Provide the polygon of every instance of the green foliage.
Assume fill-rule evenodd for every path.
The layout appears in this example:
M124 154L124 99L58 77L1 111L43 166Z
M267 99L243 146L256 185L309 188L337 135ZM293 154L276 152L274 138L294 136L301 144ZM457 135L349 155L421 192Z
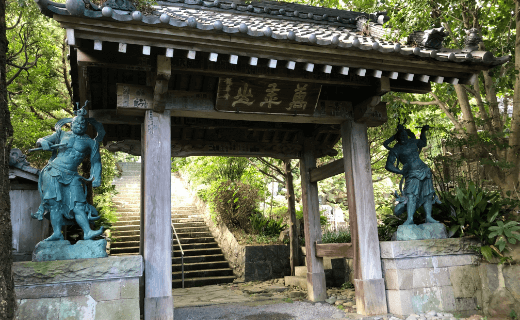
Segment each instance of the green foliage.
M210 206L212 211L215 215L217 222L224 222L229 228L240 229L247 232L251 230L251 222L250 217L258 212L257 208L260 197L259 196L258 190L247 184L237 181L224 181L217 185L214 191L209 195L210 199Z
M327 230L322 234L322 243L350 243L351 241L351 237L350 230L346 229L339 229L335 231Z
M442 203L434 206L432 216L444 222L448 229L449 235L457 237L468 236L476 237L481 243L481 254L489 261L495 256L504 257L507 242L514 244L520 237L517 232L520 228L517 222L510 222L506 221L506 217L517 208L520 206L520 201L517 201L502 197L497 191L488 191L470 181L466 187L457 187L454 192L439 192L439 197Z
M287 228L287 224L283 224L283 217L276 219L272 219L264 217L260 212L256 214L251 216L250 218L252 229L257 233L264 236L278 236L283 230Z
M353 289L354 287L354 285L349 281L346 282L341 285L341 289Z
M378 226L378 235L379 241L391 241L392 235L396 232L398 227L403 224L406 220L406 214L401 215L400 217L396 216L392 212L382 216L380 224Z
M326 216L320 214L320 225L322 226L326 226L328 221ZM299 220L303 221L303 210L296 210L296 219ZM323 211L319 212L322 213Z
M115 187L112 183L113 179L120 174L116 166L116 159L112 153L105 149L100 149L102 165L102 175L100 187L93 189L93 197L94 205L102 217L94 223L97 230L101 225L108 229L118 220L118 216L116 212L116 208L112 198L117 194Z

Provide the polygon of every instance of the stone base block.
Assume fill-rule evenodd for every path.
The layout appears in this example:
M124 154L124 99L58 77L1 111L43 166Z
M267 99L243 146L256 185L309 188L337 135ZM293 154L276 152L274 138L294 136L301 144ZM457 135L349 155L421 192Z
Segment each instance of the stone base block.
M293 286L299 287L303 289L307 289L307 285L306 274L305 277L293 276L286 276L284 277L285 285L286 286L292 285Z
M384 279L371 279L365 280L355 279L354 282L356 295L356 299L357 313L365 315L372 315L387 314L387 302L385 298L385 290Z
M166 296L164 297L153 297L144 299L144 319L150 319L173 320L174 316L173 296Z
M324 301L327 299L326 288L326 281L324 272L317 273L307 273L307 284L308 296L309 300L316 302L319 301Z
M18 307L17 319L53 319L106 320L115 319L140 320L139 291L139 280L143 272L143 262L141 256L122 256L97 259L63 260L44 262L13 262L13 274Z
M108 257L106 250L107 242L104 238L100 240L80 240L75 245L71 245L69 241L65 240L57 241L42 241L37 244L33 253L32 260L33 262L80 259L101 258Z
M432 239L447 239L447 233L444 224L440 223L424 223L426 224L417 225L413 224L407 225L403 225L399 226L396 235L396 240L399 241L417 240Z
M380 242L383 270L386 287L387 301L390 313L401 316L423 313L430 311L454 313L463 311L476 310L476 298L479 284L477 264L478 259L475 253L470 254L470 243L465 239L434 239L430 240Z

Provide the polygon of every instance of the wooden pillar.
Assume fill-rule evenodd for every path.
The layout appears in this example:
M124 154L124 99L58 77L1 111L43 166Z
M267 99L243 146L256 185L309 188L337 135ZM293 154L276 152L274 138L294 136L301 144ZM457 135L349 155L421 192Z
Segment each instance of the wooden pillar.
M299 265L299 242L296 223L297 223L295 209L295 200L293 180L293 176L291 170L291 159L283 159L284 163L286 179L286 185L287 195L290 226L289 225L290 248L290 256L291 276L295 276L295 267Z
M317 182L310 182L310 169L316 168L316 160L313 151L313 138L305 138L303 156L300 162L300 168L302 188L302 196L304 223L306 255L307 273L307 280L308 298L312 301L323 301L327 298L325 276L323 262L323 258L316 256L316 242L321 243L322 236L321 231Z
M173 320L172 276L171 239L171 119L169 111L158 113L147 109L142 130L142 155L144 156L142 185L143 213L143 220L141 233L144 264L145 293L144 298L144 320L156 319L167 320Z
M346 120L341 126L345 173L352 240L354 255L354 283L356 291L356 305L358 314L371 315L387 313L387 305L384 281L382 277L382 273L379 243L377 229L377 221L372 180L370 150L369 149L366 124L361 124Z

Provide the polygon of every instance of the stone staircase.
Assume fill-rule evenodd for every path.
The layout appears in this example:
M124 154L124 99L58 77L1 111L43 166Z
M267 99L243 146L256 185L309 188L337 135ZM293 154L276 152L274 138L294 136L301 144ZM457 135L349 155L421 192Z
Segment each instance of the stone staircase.
M217 243L211 234L196 206L192 203L190 194L184 187L179 177L172 173L172 220L184 253L184 281L185 287L192 287L231 282L236 278ZM121 177L115 179L114 183L119 193L114 199L120 217L118 222L112 227L111 255L126 255L139 254L140 224L140 163L120 163L124 172ZM172 268L172 288L182 288L181 277L181 253L179 244L173 235Z

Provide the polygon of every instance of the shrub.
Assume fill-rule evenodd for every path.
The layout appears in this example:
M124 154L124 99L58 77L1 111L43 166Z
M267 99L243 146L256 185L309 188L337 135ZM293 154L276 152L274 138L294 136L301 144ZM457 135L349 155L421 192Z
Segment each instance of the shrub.
M276 219L271 219L264 217L260 212L250 217L251 224L254 231L263 236L278 236L283 230L287 228L287 224L283 224L283 217Z
M214 187L214 191L209 195L211 201L210 205L217 221L225 223L228 227L241 229L247 232L251 231L251 224L250 217L257 212L257 205L260 199L258 191L249 185L241 182L224 181Z
M339 229L335 231L332 231L328 230L323 233L322 238L322 243L350 243L351 241L351 237L350 230L346 229Z

